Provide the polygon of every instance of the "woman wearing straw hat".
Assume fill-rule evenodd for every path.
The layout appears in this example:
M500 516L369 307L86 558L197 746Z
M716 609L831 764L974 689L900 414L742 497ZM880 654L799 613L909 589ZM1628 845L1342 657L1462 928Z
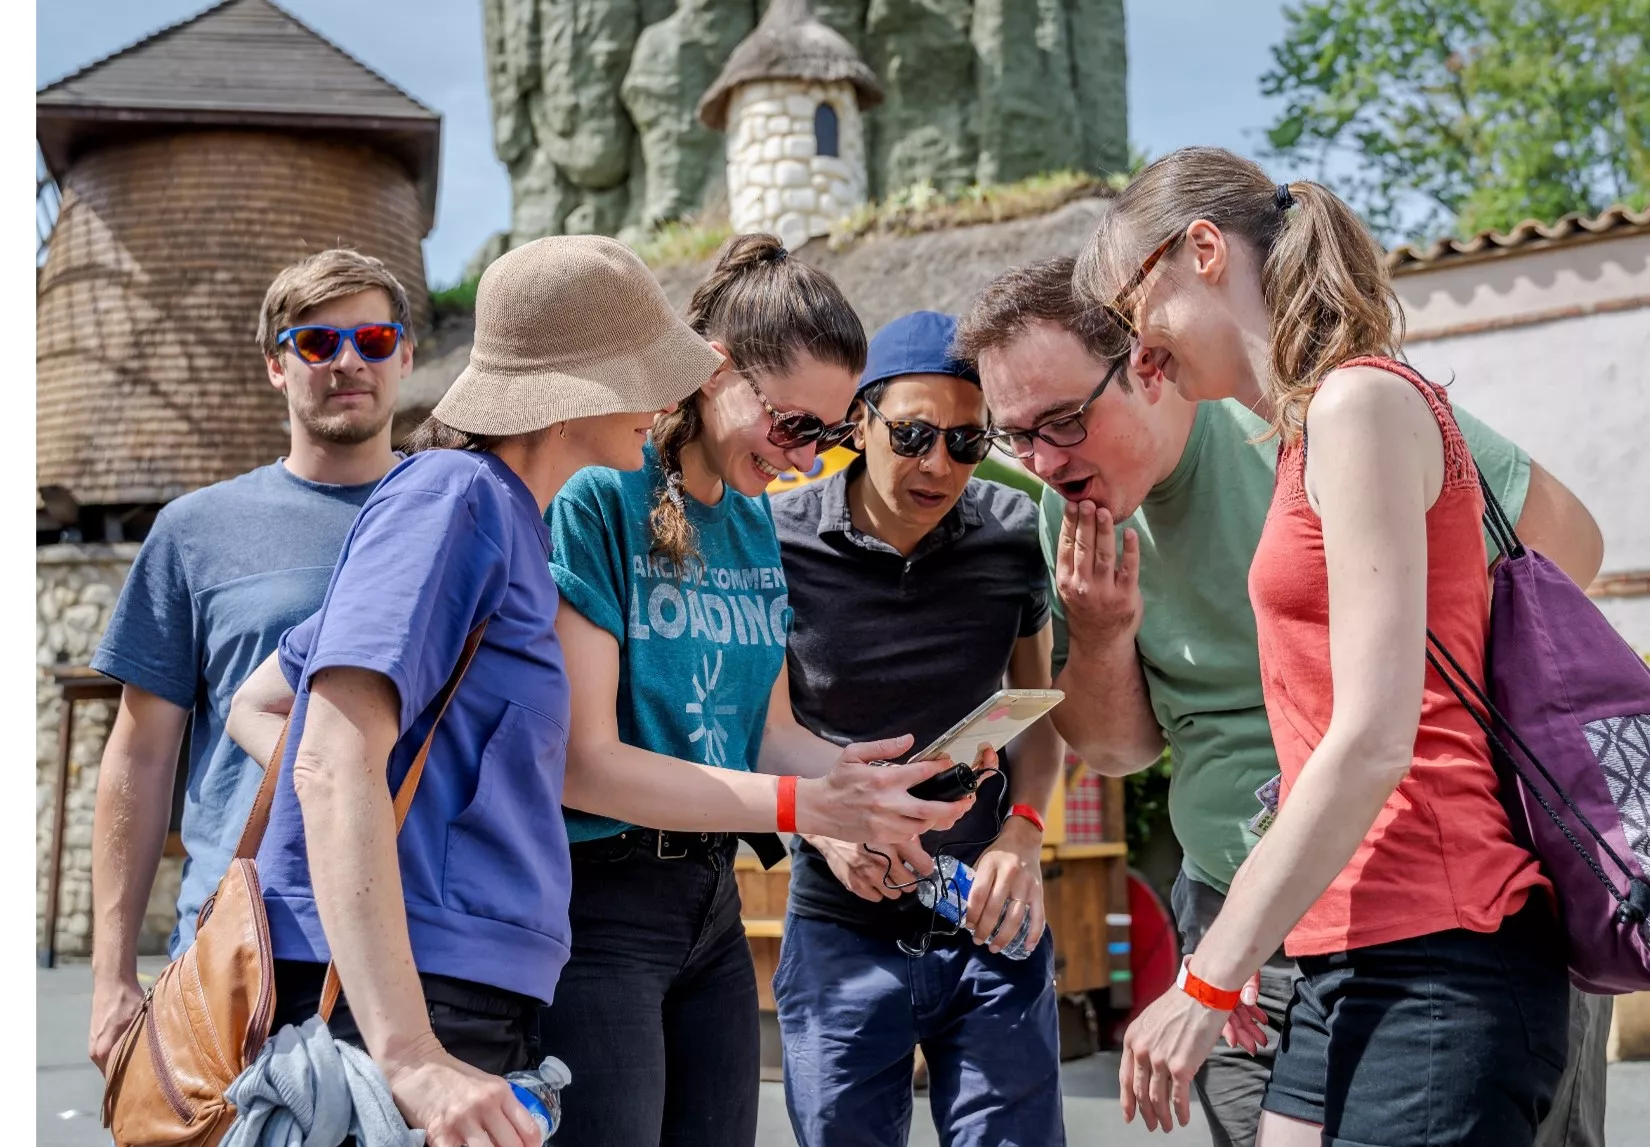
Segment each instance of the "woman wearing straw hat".
M476 339L469 366L407 445L410 456L383 479L351 530L321 610L285 636L279 651L237 693L230 731L257 759L267 762L288 708L291 730L258 863L276 962L276 1028L316 1012L328 959L334 960L344 995L330 1015L332 1035L365 1047L380 1067L409 1126L426 1129L431 1147L509 1147L538 1143L538 1132L500 1075L532 1061L537 1004L551 999L569 951L570 863L560 809L570 700L566 662L553 625L559 602L542 514L569 476L585 465L636 468L653 419L720 369L722 359L674 315L648 270L628 249L608 239L557 237L519 247L489 266L478 288ZM740 790L686 763L661 761L654 786L739 826L771 827L773 781L756 777ZM390 798L433 726L429 765L398 836ZM444 711L438 700L472 632L484 625L479 643ZM756 816L765 788L769 820ZM861 816L862 837L877 818Z
M688 306L688 323L727 359L686 402L655 425L645 467L637 474L588 469L570 481L552 507L553 569L564 600L558 628L571 663L578 665L568 746L567 831L572 842L574 951L540 1033L544 1049L566 1061L578 1083L556 1141L576 1147L737 1147L754 1143L759 1070L758 995L732 865L737 833L750 828L835 835L828 827L861 786L880 787L895 770L864 765L909 750L911 738L841 748L810 734L794 720L783 670L790 615L785 580L765 488L780 471L809 468L816 453L846 439L853 426L843 421L867 354L863 326L833 280L791 257L772 235L744 235L731 240ZM652 784L657 762L669 757L698 761L731 788L765 784L764 824L692 806ZM909 840L925 818L950 826L971 804L912 804L890 804L881 830L859 840ZM950 764L897 765L896 793Z

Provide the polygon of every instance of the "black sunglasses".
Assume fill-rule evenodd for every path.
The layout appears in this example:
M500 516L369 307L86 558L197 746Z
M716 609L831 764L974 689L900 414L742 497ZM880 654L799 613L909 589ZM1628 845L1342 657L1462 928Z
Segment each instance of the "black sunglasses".
M959 464L976 465L984 459L991 445L991 432L986 428L975 426L941 428L921 420L891 420L867 399L861 398L867 409L887 426L891 448L896 455L908 458L925 457L933 448L937 438L943 434L948 455Z
M816 415L806 411L777 411L754 381L745 375L740 375L756 395L770 419L771 425L766 437L771 444L783 450L798 449L811 444L821 453L840 445L851 436L856 424L850 421L828 424Z
M1035 440L1040 439L1048 444L1063 448L1078 445L1086 439L1087 431L1084 421L1086 414L1127 362L1127 356L1121 356L1116 359L1088 398L1072 413L1053 418L1027 430L997 430L992 433L992 440L999 450L1023 461L1034 456Z

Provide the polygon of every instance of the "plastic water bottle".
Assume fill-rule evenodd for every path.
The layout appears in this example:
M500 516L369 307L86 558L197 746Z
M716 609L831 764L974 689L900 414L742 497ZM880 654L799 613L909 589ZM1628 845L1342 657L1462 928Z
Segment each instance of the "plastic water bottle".
M504 1077L539 1128L541 1145L548 1142L560 1125L562 1112L560 1092L571 1080L570 1072L564 1063L554 1057L546 1057L536 1070L512 1072Z
M972 868L947 855L939 857L937 874L924 879L917 885L916 895L925 908L933 909L943 918L955 926L961 926L975 875ZM1027 943L1031 922L1028 912L1011 943L1002 950L1002 955L1015 960L1025 960L1030 954Z

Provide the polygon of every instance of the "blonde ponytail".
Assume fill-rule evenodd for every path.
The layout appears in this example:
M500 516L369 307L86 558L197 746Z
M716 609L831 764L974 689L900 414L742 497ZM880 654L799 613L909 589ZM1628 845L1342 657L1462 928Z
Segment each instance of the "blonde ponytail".
M1403 316L1386 268L1384 252L1353 210L1324 186L1310 181L1287 185L1293 206L1262 267L1262 286L1271 316L1270 351L1273 373L1268 390L1273 410L1272 429L1291 442L1304 431L1306 409L1317 386L1340 364L1365 353L1397 357L1403 341Z

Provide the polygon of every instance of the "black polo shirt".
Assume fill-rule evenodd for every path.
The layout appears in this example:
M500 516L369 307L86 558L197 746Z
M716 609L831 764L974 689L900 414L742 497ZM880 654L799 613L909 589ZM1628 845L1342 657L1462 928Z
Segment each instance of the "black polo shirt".
M908 557L852 526L847 490L865 471L861 460L831 478L779 496L772 503L794 618L787 659L793 711L802 725L838 745L910 733L920 751L1002 686L1016 641L1039 633L1049 621L1047 573L1039 547L1037 506L1024 493L996 483L971 478L956 506ZM800 916L833 921L892 938L914 932L921 912L914 895L872 904L843 888L818 852L798 837L793 848L790 906ZM995 777L982 786L975 807L950 831L924 835L923 846L932 855L940 848L971 864L997 834L1008 807L1006 777Z

